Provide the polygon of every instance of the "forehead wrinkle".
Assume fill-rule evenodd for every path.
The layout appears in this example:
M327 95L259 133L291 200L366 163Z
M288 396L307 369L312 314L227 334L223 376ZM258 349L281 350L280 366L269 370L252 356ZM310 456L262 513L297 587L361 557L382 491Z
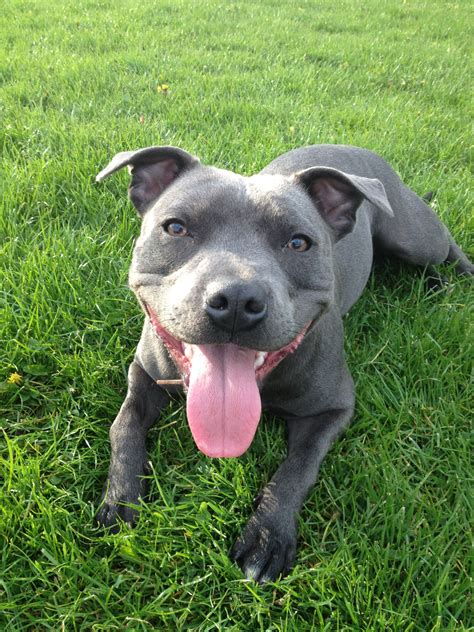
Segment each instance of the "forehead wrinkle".
M187 207L192 215L198 219L202 216L210 216L215 222L224 217L226 211L234 216L235 209L244 208L248 202L244 177L226 170L214 168L206 168L193 179L188 179L186 191L181 191L178 198L172 201L172 208Z
M252 194L265 194L279 197L288 193L289 179L280 175L258 174L247 178L249 190Z
M248 179L248 195L252 203L269 215L270 219L279 219L288 221L288 208L292 208L291 201L291 192L289 191L287 178L277 175L256 175Z
M249 178L247 187L252 206L259 210L260 223L265 222L266 230L270 231L273 225L275 230L304 232L316 240L324 230L324 222L317 211L312 202L302 188L293 184L288 177L276 174L258 174Z

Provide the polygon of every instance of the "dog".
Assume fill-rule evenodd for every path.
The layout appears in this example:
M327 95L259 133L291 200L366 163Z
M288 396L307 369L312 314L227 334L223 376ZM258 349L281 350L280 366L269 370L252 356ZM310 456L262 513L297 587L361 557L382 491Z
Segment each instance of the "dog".
M246 576L262 584L288 572L295 559L297 535L296 519L304 500L315 483L322 460L334 441L352 419L355 397L353 382L344 357L342 317L360 297L369 277L375 252L423 267L452 261L458 274L473 275L474 267L429 206L406 186L385 160L367 149L338 145L317 145L293 150L275 159L258 174L248 177L202 164L197 157L171 145L118 153L96 178L100 181L126 166L132 176L128 195L142 219L141 232L135 246L128 281L146 315L143 332L128 374L128 395L110 429L111 457L109 473L97 518L99 523L114 530L121 521L132 524L137 518L137 504L145 492L143 477L147 470L146 433L172 394L184 389L187 394L187 420L197 448L211 458L238 457L249 448L264 408L285 419L288 433L288 455L257 499L255 512L230 552Z

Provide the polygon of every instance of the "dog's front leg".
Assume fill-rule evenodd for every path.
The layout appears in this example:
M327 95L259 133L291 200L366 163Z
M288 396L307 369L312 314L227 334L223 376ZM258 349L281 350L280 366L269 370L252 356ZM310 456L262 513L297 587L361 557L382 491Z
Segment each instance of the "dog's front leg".
M117 530L119 519L131 525L136 520L138 499L143 496L145 489L143 477L147 470L146 433L158 416L160 410L168 401L168 396L134 360L130 366L128 374L128 391L124 402L110 430L111 450L111 458L108 476L96 520L103 525Z
M353 412L352 408L332 410L313 417L299 418L287 421L288 431L288 455L271 480L258 497L256 510L243 532L234 545L231 555L237 562L247 577L262 583L273 580L281 574L286 574L294 563L297 535L297 515L308 493L316 481L320 465L330 447L337 436L350 421Z

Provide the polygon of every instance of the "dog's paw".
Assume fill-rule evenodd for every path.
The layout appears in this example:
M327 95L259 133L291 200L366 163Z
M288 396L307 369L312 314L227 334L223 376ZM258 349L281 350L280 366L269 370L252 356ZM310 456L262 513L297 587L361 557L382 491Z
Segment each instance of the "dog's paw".
M293 565L296 553L296 525L283 521L279 522L278 517L261 515L257 512L250 520L242 534L235 543L230 556L240 567L247 579L252 579L261 584L274 580L278 577L286 575Z
M138 501L133 502L126 500L121 500L114 502L104 498L101 502L95 519L98 525L107 528L110 533L117 533L120 527L120 523L124 523L131 527L136 523L138 516Z
M98 511L95 518L96 522L101 526L107 528L110 532L115 533L119 531L120 525L123 522L132 528L138 519L139 509L139 499L145 494L145 489L143 481L137 478L133 480L133 484L121 485L117 485L117 480L109 478L105 484Z

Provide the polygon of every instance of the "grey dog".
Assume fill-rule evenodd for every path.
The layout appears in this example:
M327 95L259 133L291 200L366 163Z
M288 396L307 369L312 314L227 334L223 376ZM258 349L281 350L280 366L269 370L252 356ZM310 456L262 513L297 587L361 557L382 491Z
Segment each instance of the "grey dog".
M348 146L320 145L293 150L275 159L258 174L247 178L229 171L203 165L196 157L176 147L155 147L119 153L97 177L98 182L127 165L131 174L129 196L143 221L129 273L129 283L146 315L142 336L128 374L128 394L110 430L112 455L108 477L97 521L113 529L119 522L134 523L138 501L145 493L143 477L147 470L146 433L174 392L187 391L187 419L197 448L210 457L237 457L247 450L257 429L263 407L286 420L288 435L288 455L258 498L255 511L231 552L247 577L263 583L289 571L295 559L298 511L316 480L320 464L334 440L349 423L354 410L355 388L344 357L342 317L361 295L369 276L374 254L391 255L418 267L453 261L459 274L474 274L474 268L428 205L404 184L386 161L368 150Z

